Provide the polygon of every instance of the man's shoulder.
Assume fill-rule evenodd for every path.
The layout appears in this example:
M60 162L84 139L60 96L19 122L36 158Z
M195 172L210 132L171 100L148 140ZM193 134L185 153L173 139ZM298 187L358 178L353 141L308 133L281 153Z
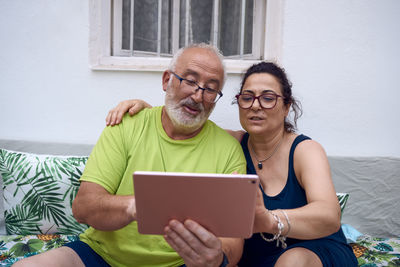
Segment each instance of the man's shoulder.
M226 142L230 143L230 142L235 143L235 144L239 142L224 129L217 125L212 121L211 120L207 120L208 127L210 128L210 131L212 131L217 141L223 140Z
M158 106L150 109L146 108L134 115L131 115L127 112L122 119L121 123L117 125L112 126L108 126L104 129L103 134L108 135L112 135L124 138L129 137L128 139L131 140L134 135L135 137L137 133L142 131L146 128L152 128L156 127L156 118L158 110Z
M133 115L131 115L128 113L125 114L122 120L122 124L128 124L142 122L149 122L149 119L154 117L158 115L162 107L160 106L161 107L146 108L137 113Z
M209 120L207 122L210 129L209 134L209 141L208 148L212 147L210 150L213 155L214 160L217 160L218 164L224 168L218 169L218 172L225 173L231 173L235 172L240 173L246 173L246 161L240 144L237 139L232 136L225 130L218 126L213 122Z

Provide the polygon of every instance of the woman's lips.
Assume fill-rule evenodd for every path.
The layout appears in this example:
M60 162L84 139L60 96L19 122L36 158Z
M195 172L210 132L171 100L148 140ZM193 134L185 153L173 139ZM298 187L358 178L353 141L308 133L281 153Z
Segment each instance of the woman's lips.
M249 118L251 121L258 121L265 120L261 117L257 116L253 116Z

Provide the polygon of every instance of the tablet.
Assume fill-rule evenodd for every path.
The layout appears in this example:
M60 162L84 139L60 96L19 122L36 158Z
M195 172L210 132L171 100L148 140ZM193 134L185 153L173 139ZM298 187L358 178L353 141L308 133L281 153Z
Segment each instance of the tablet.
M138 231L142 234L152 234L163 235L165 227L172 218L182 222L190 218L197 222L218 237L238 237L247 238L251 236L253 232L254 213L259 180L257 175L225 174L193 173L149 172L138 171L133 173L133 179L136 204Z

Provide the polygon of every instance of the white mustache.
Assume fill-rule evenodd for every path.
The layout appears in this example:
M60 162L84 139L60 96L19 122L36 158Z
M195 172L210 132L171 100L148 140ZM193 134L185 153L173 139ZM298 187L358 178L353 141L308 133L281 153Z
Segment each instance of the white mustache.
M202 103L196 103L190 96L180 101L179 105L181 106L186 105L190 107L191 108L199 110L202 112L204 111L204 107Z

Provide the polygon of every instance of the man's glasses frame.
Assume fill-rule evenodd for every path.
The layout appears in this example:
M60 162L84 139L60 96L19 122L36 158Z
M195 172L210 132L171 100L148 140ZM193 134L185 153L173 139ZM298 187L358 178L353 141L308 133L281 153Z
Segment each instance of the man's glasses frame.
M256 99L258 100L260 106L264 109L271 109L275 107L280 96L283 100L283 96L277 94L273 92L267 92L269 93L264 93L258 96L255 96L251 94L245 93L240 93L235 96L235 97L240 108L245 109L250 109L253 105ZM248 102L244 105L242 104L244 103L240 100L244 100L245 97L249 98ZM268 99L271 98L271 100L268 100L267 104L265 103L266 99ZM251 105L250 102L250 98L251 100ZM265 100L263 102L262 98L263 99Z
M201 87L197 82L192 80L180 77L179 75L172 71L170 72L180 81L180 85L182 85L182 82L183 80L186 84L187 85L194 88L196 87L198 88L194 89L193 93L195 93L199 90L202 90L203 101L210 103L215 103L223 96L222 92L221 92L217 90L205 87L206 88ZM207 101L204 95L205 91L207 94L214 95L215 95L215 99L211 101Z

